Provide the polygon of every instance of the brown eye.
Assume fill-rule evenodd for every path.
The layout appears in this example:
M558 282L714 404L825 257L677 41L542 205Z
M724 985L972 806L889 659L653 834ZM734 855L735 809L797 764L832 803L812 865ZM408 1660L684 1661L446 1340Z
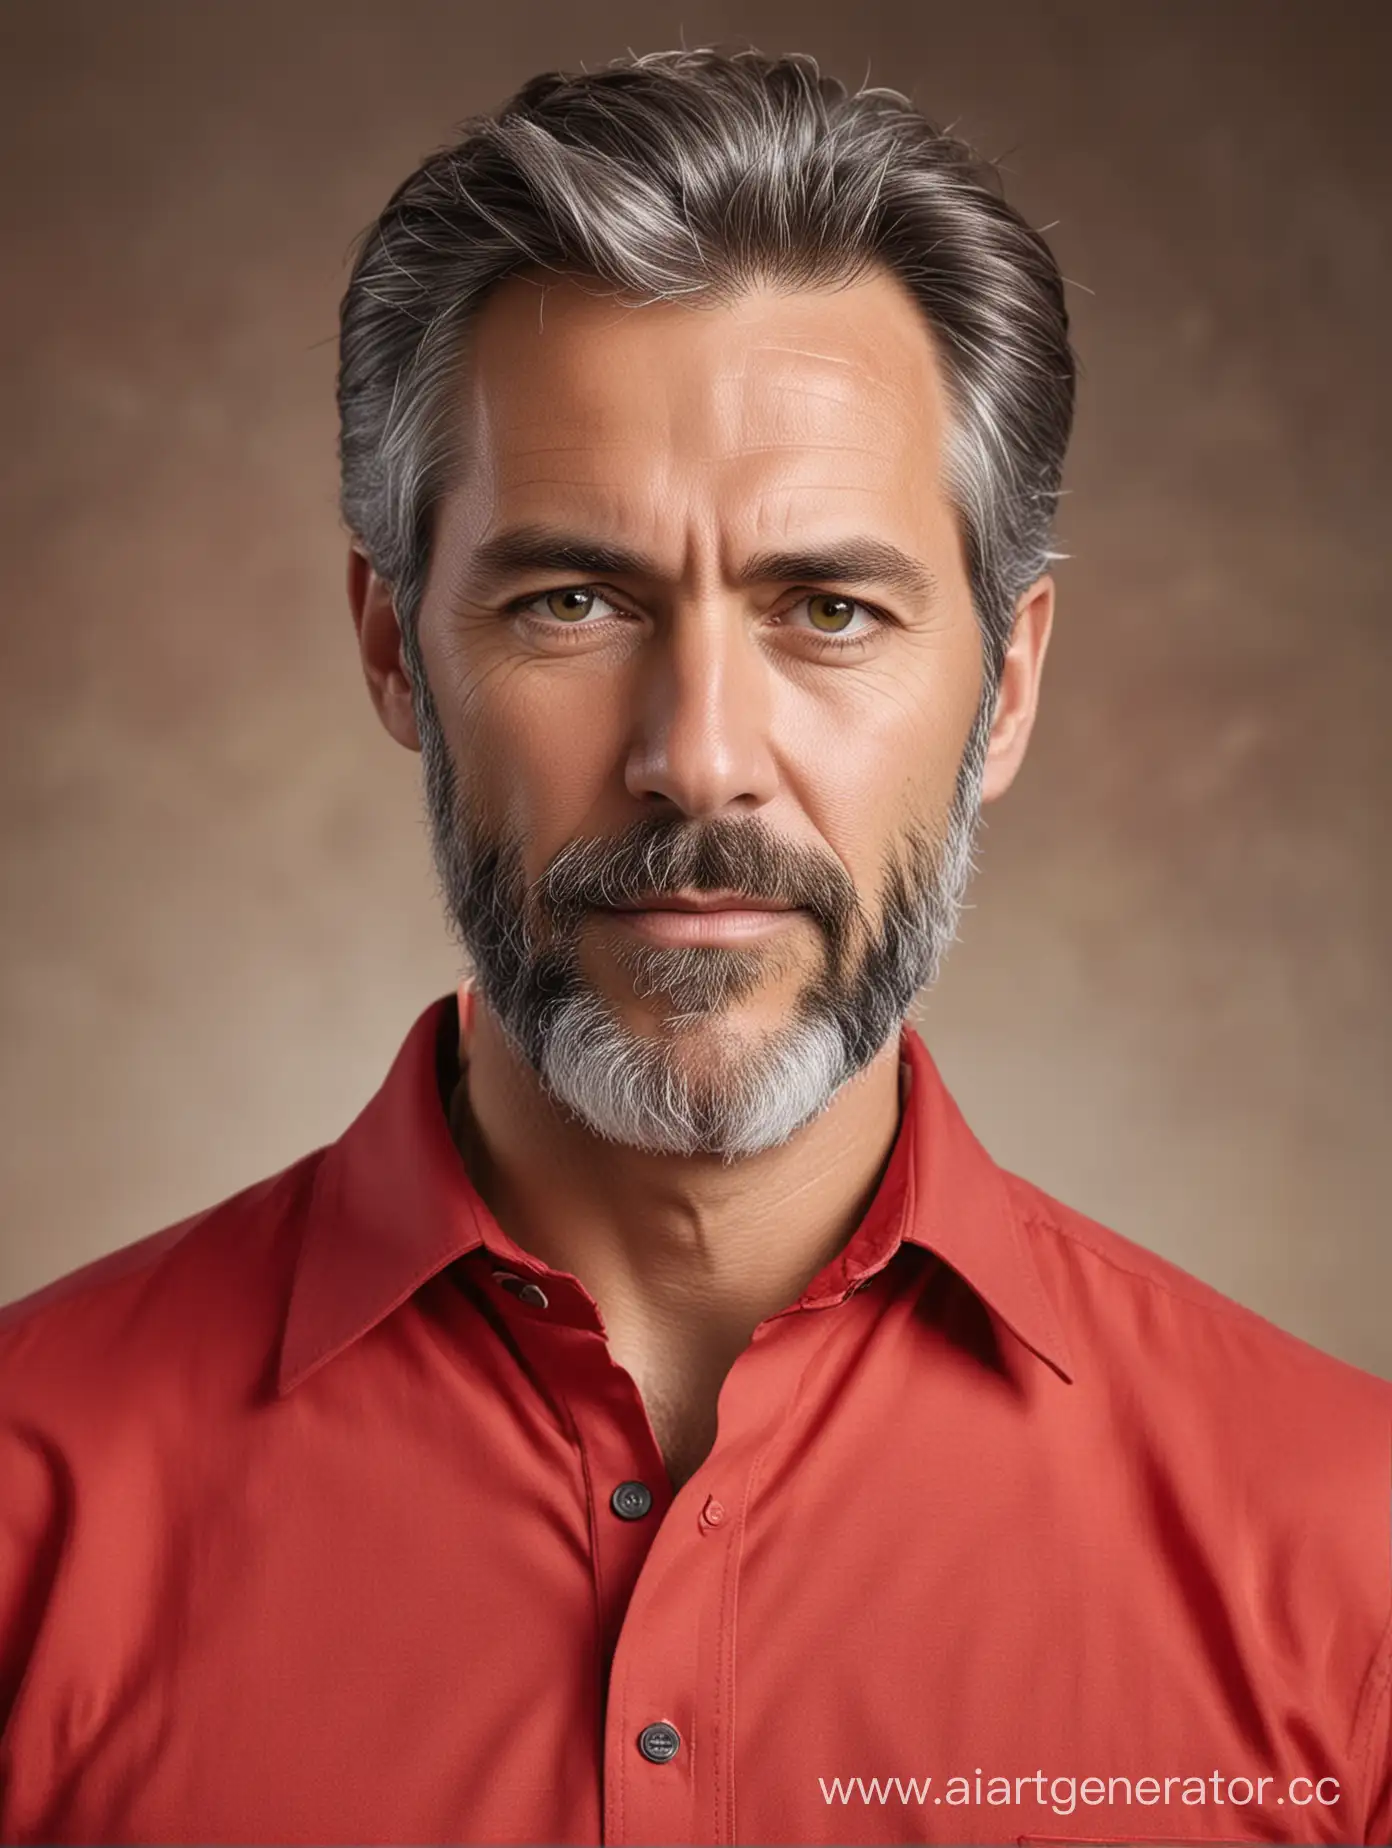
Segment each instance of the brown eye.
M825 633L838 633L848 627L854 619L858 606L853 599L829 594L817 594L809 597L807 605L810 618L815 628Z
M570 587L546 593L544 604L550 614L566 622L575 622L588 615L594 606L596 599L594 591L583 587Z

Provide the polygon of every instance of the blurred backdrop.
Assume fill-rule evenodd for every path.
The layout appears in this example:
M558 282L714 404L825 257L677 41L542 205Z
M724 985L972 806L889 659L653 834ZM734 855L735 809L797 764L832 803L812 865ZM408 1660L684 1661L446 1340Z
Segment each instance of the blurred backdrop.
M1392 7L1343 3L860 0L591 0L589 5L284 0L218 5L11 0L0 13L3 444L3 1188L0 1300L211 1203L337 1135L379 1083L415 1014L459 975L436 901L414 758L378 728L357 667L335 504L334 341L350 243L417 161L539 69L712 40L812 51L837 75L895 86L1004 165L1009 196L1050 236L1067 277L1084 378L1061 531L1060 612L1031 762L990 823L965 935L920 1023L971 1121L998 1159L1316 1343L1392 1377L1388 984L1389 623L1387 618L1389 147L1383 110Z

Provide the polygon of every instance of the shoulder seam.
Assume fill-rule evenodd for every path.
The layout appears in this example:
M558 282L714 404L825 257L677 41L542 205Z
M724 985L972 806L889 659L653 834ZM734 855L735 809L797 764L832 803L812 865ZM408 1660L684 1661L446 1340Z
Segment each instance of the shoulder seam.
M1076 1244L1110 1268L1161 1291L1172 1298L1220 1313L1236 1313L1242 1316L1260 1316L1260 1312L1249 1309L1196 1278L1201 1292L1214 1291L1218 1301L1210 1301L1205 1293L1192 1295L1134 1265L1125 1263L1058 1219L1033 1211L1024 1213L1025 1223L1039 1229L1052 1231Z
M1376 1383L1392 1394L1392 1383L1362 1366L1325 1351L1312 1341L1285 1328L1260 1311L1227 1296L1215 1286L1193 1277L1194 1290L1182 1289L1110 1253L1058 1218L1035 1208L1020 1207L1021 1222L1032 1228L1055 1232L1112 1269L1197 1310L1240 1322L1255 1320L1281 1338L1339 1367ZM1155 1254L1159 1263L1170 1262Z

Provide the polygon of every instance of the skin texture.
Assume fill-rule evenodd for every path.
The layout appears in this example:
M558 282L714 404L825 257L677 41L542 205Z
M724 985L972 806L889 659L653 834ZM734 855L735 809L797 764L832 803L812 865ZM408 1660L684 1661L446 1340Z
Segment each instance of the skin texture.
M428 680L461 787L489 827L520 839L531 880L576 836L614 837L643 817L748 818L849 876L868 915L877 915L888 857L908 827L940 835L982 688L981 646L957 519L940 478L948 403L929 328L896 280L881 274L833 291L754 291L730 304L626 306L573 280L511 278L476 317L459 387L459 434L467 466L440 505L418 632ZM606 1143L558 1109L482 1003L460 1049L468 1065L457 1131L473 1179L499 1221L524 1248L581 1280L599 1304L615 1360L634 1376L675 1483L686 1479L711 1447L719 1385L759 1321L790 1303L848 1239L872 1198L894 1140L900 1104L894 1039L788 1142L728 1165L709 1155L661 1155ZM680 1057L708 1073L782 1026L826 949L815 921L798 912L768 940L759 981L681 1032ZM1055 595L1047 574L1022 594L997 699L981 800L997 799L1016 776L1032 729ZM368 687L384 726L406 748L421 748L390 589L354 547L348 587ZM643 568L604 576L534 568L484 576L478 548L522 524L557 528L641 557ZM843 551L851 538L890 544L917 564L932 588L890 584L882 574L745 581L760 553ZM584 973L636 1033L662 1031L663 997L638 994L614 921L597 914L584 927ZM598 592L580 623L564 621L575 585ZM842 652L827 644L827 629L866 641Z

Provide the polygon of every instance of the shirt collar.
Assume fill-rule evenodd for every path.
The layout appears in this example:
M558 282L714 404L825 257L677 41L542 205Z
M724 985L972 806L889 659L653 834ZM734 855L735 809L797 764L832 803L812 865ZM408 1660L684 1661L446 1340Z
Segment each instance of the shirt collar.
M910 1069L912 1088L903 1113L913 1132L912 1189L904 1226L904 1239L936 1253L962 1277L998 1319L1063 1380L1073 1382L1074 1368L1059 1319L1043 1282L1030 1237L1015 1208L1005 1174L975 1137L947 1088L922 1038L906 1023L900 1050Z
M450 993L429 1005L412 1026L380 1089L339 1139L324 1151L315 1175L284 1328L277 1384L284 1395L382 1320L446 1266L483 1244L511 1262L530 1260L497 1225L473 1185L448 1129L447 1098L457 1069L458 997ZM1002 1174L966 1125L918 1034L906 1024L900 1042L908 1082L900 1133L876 1201L842 1255L846 1281L882 1267L903 1240L934 1252L966 1281L1007 1328L1066 1381L1073 1376L1063 1336Z

